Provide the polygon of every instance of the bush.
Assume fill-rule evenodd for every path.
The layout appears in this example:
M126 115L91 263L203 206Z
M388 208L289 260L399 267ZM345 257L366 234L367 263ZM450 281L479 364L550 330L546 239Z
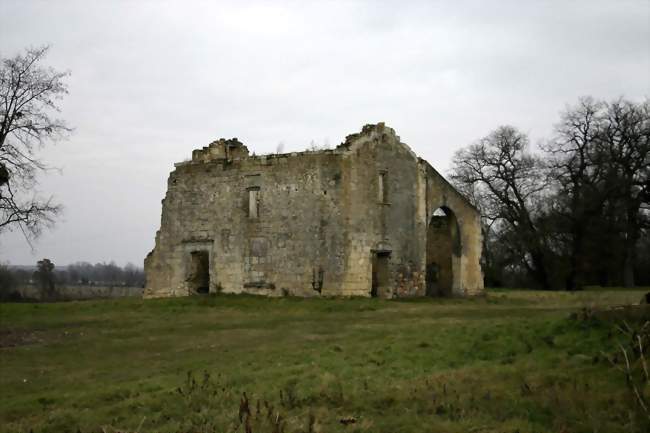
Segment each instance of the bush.
M7 265L0 263L0 300L15 300L16 294L20 299L20 295L16 289L18 281Z

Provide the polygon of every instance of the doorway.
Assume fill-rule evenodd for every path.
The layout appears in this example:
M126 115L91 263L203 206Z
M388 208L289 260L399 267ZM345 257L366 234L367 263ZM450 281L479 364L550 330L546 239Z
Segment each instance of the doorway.
M191 251L190 263L187 281L189 286L190 293L203 294L209 293L210 282L209 255L208 251Z
M372 259L372 276L371 289L370 293L371 297L377 297L381 295L386 296L384 295L390 291L390 251L373 252Z

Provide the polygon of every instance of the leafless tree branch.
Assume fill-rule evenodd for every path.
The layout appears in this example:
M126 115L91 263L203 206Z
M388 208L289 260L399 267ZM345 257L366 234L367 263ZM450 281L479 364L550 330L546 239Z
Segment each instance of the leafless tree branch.
M40 198L35 192L38 174L48 169L47 165L39 159L37 152L42 146L65 137L71 130L64 121L53 117L53 113L60 111L56 102L69 92L64 80L70 73L57 71L49 67L40 66L49 49L48 45L36 48L30 48L11 58L0 58L0 233L6 230L20 229L24 234L28 242L39 235L45 227L51 227L63 208L50 198Z

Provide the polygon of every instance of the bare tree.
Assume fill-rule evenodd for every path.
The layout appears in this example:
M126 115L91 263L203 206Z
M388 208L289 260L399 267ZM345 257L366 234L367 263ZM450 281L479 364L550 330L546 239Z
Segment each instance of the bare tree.
M604 197L601 193L600 186L605 172L604 165L595 163L596 141L601 133L601 121L603 104L588 97L580 99L577 105L568 107L561 115L560 122L555 126L556 132L555 137L545 147L552 177L558 182L558 205L555 209L562 232L566 233L569 262L569 270L566 280L566 289L571 290L580 289L584 283L585 272L584 267L585 247L588 236L589 225L600 212L603 204Z
M39 198L35 192L38 173L49 168L37 157L37 151L49 142L59 139L71 130L62 120L52 116L60 110L56 103L68 92L64 79L70 73L57 71L49 67L40 66L50 47L45 46L37 48L30 48L12 58L0 58L0 233L5 230L21 229L28 242L39 235L43 228L52 225L61 208L49 198Z
M527 137L512 127L501 127L475 144L459 151L454 158L451 180L479 209L483 217L483 261L486 283L498 285L508 279L519 279L523 269L543 287L558 287L563 285L569 290L576 290L590 284L634 286L638 274L644 282L648 278L646 253L650 235L650 101L638 103L620 99L608 102L584 96L561 113L553 137L542 147L545 152L538 156L527 150Z
M634 286L633 271L636 247L644 219L643 210L650 201L650 110L648 102L637 104L620 99L609 103L585 97L563 112L554 137L546 147L551 174L558 184L556 213L558 226L566 235L569 264L566 284L569 290L582 287L594 269L604 270L611 267L611 262L620 262L620 275L625 286Z
M462 191L471 192L471 199L477 204L486 220L484 232L497 225L501 234L500 239L504 245L508 245L511 257L517 257L519 262L542 288L548 289L551 285L549 277L547 258L548 250L545 246L543 236L536 222L535 213L541 211L542 197L547 186L546 178L541 159L528 151L528 137L512 126L501 126L476 143L456 153L453 160L451 179Z
M647 212L650 206L650 101L639 104L620 99L605 105L604 122L601 136L598 142L598 153L601 159L608 162L606 189L611 200L617 202L617 207L622 217L621 231L623 242L623 263L622 278L624 286L631 287L635 285L634 266L636 246L641 234L641 230L647 222Z

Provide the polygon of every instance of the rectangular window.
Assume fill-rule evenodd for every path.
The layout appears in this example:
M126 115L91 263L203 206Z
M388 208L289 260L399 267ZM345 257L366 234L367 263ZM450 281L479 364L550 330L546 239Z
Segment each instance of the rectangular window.
M378 199L380 203L387 203L388 201L387 188L386 180L387 174L385 171L380 173L378 177Z
M259 188L252 188L248 190L248 201L249 219L257 219L259 216L259 207L258 209L259 201Z

